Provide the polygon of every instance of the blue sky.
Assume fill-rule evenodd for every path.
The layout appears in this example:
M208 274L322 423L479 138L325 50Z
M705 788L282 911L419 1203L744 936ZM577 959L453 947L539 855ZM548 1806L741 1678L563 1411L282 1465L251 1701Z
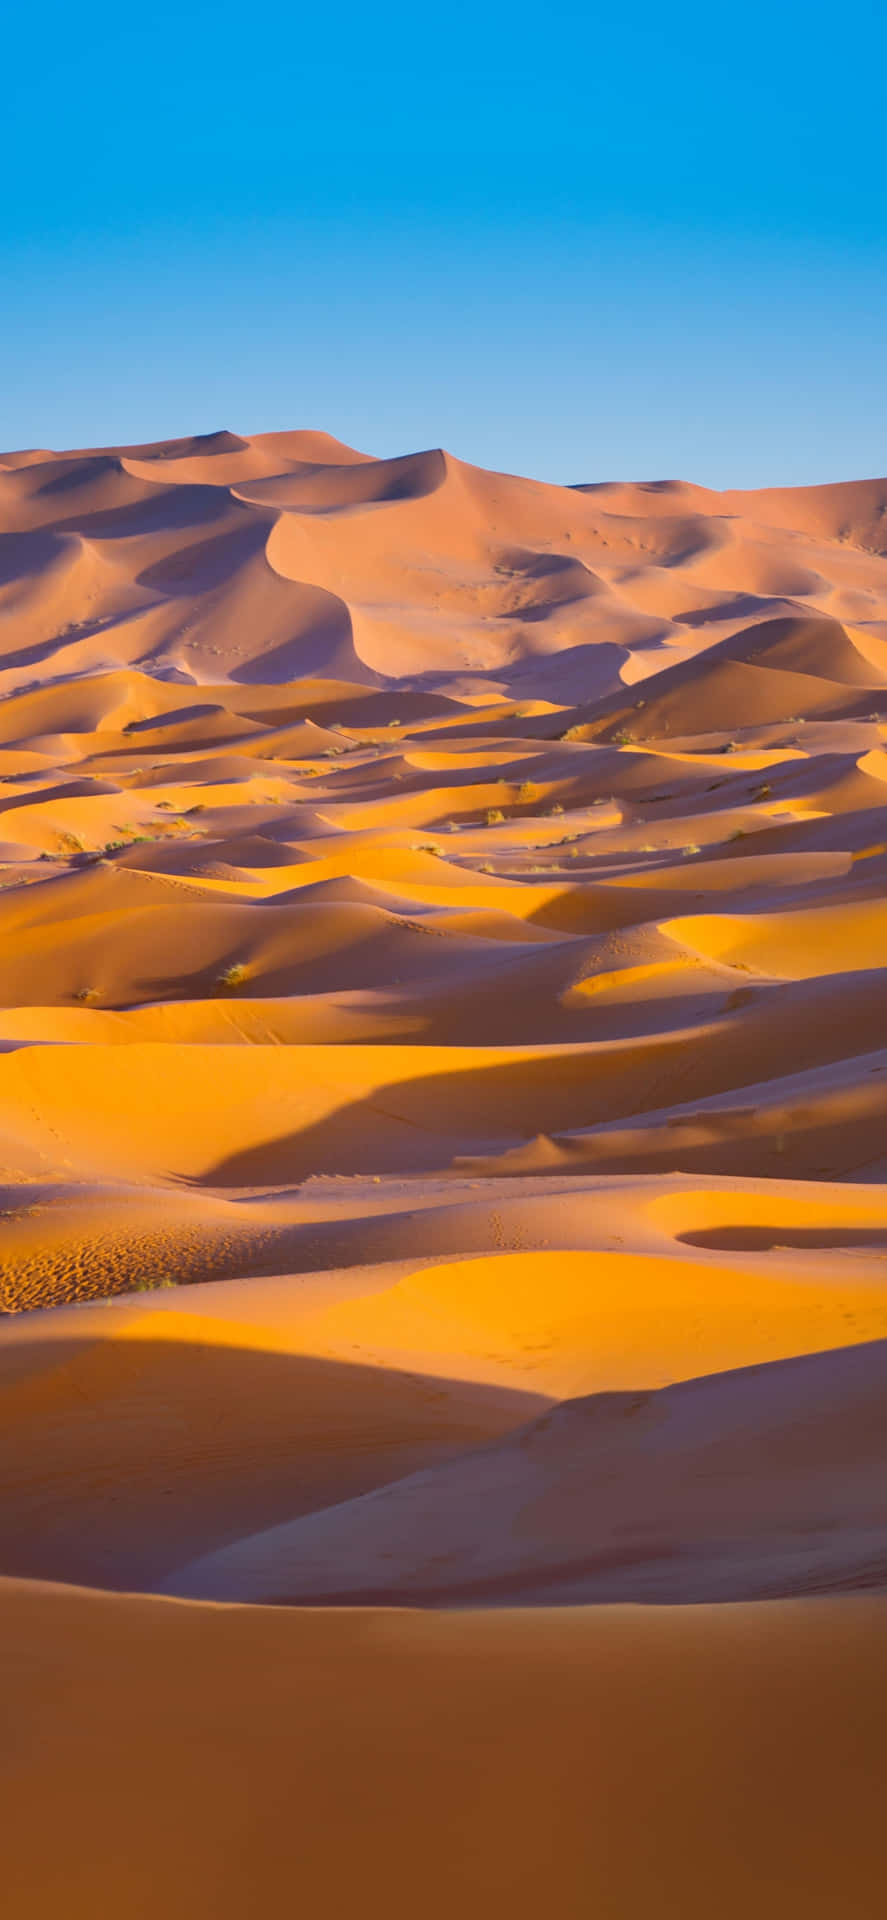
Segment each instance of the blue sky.
M101 1L78 10L49 0L7 18L4 160L0 182L0 446L98 444L229 427L241 433L310 424L382 455L440 443L464 458L553 480L686 477L714 486L805 483L887 470L887 203L884 190L883 103L887 16L881 0L861 0L846 17L816 0L725 10L703 5L501 5L329 7L157 4L136 13Z

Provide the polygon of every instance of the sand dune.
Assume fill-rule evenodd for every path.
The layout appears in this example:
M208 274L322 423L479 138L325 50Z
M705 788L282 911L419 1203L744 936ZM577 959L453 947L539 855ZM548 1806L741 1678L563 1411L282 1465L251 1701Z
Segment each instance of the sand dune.
M880 1342L701 1380L649 1394L638 1390L573 1400L480 1452L231 1545L170 1575L166 1591L218 1600L335 1602L608 1601L700 1602L883 1587L887 1578L883 1517L884 1403L887 1343Z
M881 1900L880 1760L884 1739L884 1603L865 1600L691 1609L584 1609L453 1612L300 1612L215 1608L4 1583L0 1596L8 1664L7 1709L16 1760L4 1776L9 1827L4 1876L21 1920L37 1920L60 1903L78 1920L98 1911L232 1916L289 1903L293 1886L318 1920L335 1920L351 1907L404 1920L419 1907L438 1920L460 1910L477 1919L502 1905L522 1920L553 1904L571 1920L596 1909L623 1920L666 1909L707 1920L714 1900L726 1920L744 1920L753 1908L873 1917ZM54 1808L53 1847L45 1845L46 1808Z
M314 1915L498 1913L795 1915L871 1920L883 1909L877 1819L886 1582L887 1126L887 481L718 494L682 481L555 486L479 470L434 447L380 460L314 430L0 456L0 1590L15 1759L3 1778L12 1831L3 1881L16 1916L272 1912L297 1900Z

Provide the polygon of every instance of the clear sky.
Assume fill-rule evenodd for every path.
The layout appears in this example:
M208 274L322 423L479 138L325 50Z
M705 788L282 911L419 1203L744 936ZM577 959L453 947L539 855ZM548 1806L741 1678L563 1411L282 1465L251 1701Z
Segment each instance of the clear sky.
M887 17L883 1L749 0L742 9L689 0L534 5L454 0L447 7L279 4L154 0L153 6L30 0L6 12L3 163L0 172L0 446L82 446L229 428L242 432L315 425L380 455L441 443L465 459L558 481L685 476L713 486L805 483L887 471L887 195L883 136Z

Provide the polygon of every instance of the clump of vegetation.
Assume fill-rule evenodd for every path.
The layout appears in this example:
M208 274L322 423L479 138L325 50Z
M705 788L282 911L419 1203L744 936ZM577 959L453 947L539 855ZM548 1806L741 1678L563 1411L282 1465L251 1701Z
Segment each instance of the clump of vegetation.
M83 843L79 836L73 833L65 832L59 835L60 843L63 850L71 853L84 851Z
M564 812L563 804L556 802L549 808L549 813L551 816L562 815Z
M487 809L486 814L486 822L487 826L493 826L504 822L505 816L501 809L492 807Z
M139 1292L166 1290L176 1287L177 1281L171 1277L163 1275L157 1276L145 1276L134 1284L132 1291Z
M489 860L484 862L480 863L477 870L482 873L491 874L495 871L493 865Z
M769 783L763 783L755 789L755 799L762 799L770 795L772 790Z
M517 796L519 802L523 804L529 804L537 798L537 790L533 782L529 781L524 781L519 785Z
M422 853L439 856L442 851L437 845L430 843L422 843L414 846L412 850Z
M245 963L236 962L229 965L218 977L218 985L227 989L236 989L244 983L248 976L248 969Z
M584 740L584 729L583 725L577 723L569 727L559 736L562 741L572 742Z
M683 857L688 858L700 854L702 850L701 846L695 843L690 843L682 847L681 852Z
M99 998L99 989L92 987L84 987L75 991L73 996L76 1001L87 1003Z
M628 745L634 743L634 735L628 728L619 728L613 736L614 743L620 746Z
M735 842L744 839L746 837L746 832L743 828L738 828L729 834L728 838L729 842Z

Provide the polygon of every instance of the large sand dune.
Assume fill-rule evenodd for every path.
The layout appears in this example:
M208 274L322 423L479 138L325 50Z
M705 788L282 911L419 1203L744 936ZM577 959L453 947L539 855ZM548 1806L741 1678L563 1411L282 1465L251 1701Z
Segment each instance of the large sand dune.
M14 1916L271 1913L525 1914L875 1920L883 1908L877 1825L887 1593L887 481L721 495L680 482L559 487L473 469L438 449L380 461L314 431L244 437L225 432L152 446L0 455L0 1427L0 1600L16 1750L3 1788L14 1817L4 1876Z

